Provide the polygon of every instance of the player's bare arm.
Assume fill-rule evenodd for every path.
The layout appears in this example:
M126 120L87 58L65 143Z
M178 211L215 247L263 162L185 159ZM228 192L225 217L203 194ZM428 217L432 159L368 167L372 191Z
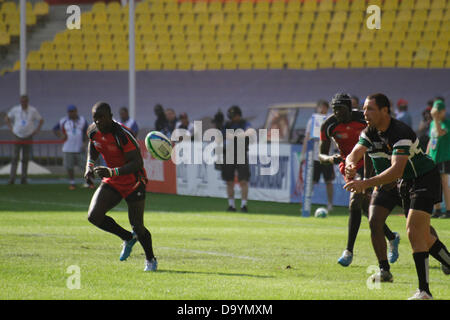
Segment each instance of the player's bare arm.
M378 175L368 179L364 180L355 180L351 181L344 185L344 189L353 192L362 192L366 189L371 187L388 184L395 181L403 176L403 173L407 163L408 159L408 155L393 155L391 161L392 165L387 169Z
M356 174L356 170L358 162L363 158L368 148L360 144L356 144L351 153L346 157L345 162L345 174L347 179L349 180L353 179Z
M331 141L329 140L321 140L319 144L319 148L320 152L319 153L319 161L324 164L328 163L329 164L337 164L343 161L344 161L340 154L329 155L330 145L331 147Z
M110 177L114 176L130 174L136 172L142 168L143 163L142 157L138 149L127 152L124 154L126 163L122 167L116 168L110 168L103 166L99 166L94 168L94 172L101 178L106 177Z
M94 178L94 167L95 163L99 156L99 153L95 148L91 141L89 141L88 145L87 156L86 167L85 171L84 178L89 185L93 180Z

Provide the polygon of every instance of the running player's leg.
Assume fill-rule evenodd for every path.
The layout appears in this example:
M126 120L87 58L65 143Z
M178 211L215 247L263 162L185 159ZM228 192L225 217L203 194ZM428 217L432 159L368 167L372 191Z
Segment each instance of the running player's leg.
M88 220L93 224L99 228L103 230L111 233L116 235L125 241L131 240L132 236L131 232L127 231L115 222L114 219L105 214L122 201L122 197L119 192L115 190L107 184L102 183L95 192L93 196L89 207L88 216Z
M354 245L360 227L362 211L362 200L363 194L357 193L352 192L350 195L349 208L348 234L347 246L347 250L353 253Z
M414 209L410 209L408 214L407 223L407 232L409 240L410 241L413 253L413 258L416 266L416 270L419 282L419 290L424 291L428 294L431 295L429 287L429 275L428 262L429 250L432 245L436 241L435 237L430 234L430 213L420 210Z
M371 239L372 245L374 250L381 270L390 271L390 267L387 256L387 245L385 239L384 229L385 222L391 211L383 206L371 204L369 208L369 224L371 232Z
M385 223L387 218L395 206L402 204L396 186L392 185L390 186L384 186L380 188L375 188L372 194L369 209L369 224L371 232L371 240L380 268L380 276L385 278L380 280L392 281L392 276L390 273L390 267L388 257L386 251L387 247L385 239L387 227ZM398 258L398 248L395 247L390 249L390 257L397 255L392 258ZM391 259L394 263L396 259ZM398 243L394 244L398 247Z
M148 229L144 225L145 196L145 186L141 185L138 189L129 196L126 199L128 207L128 215L131 226L133 231L136 235L138 240L142 246L144 250L146 257L146 261L151 261L154 257L152 245L152 239L151 234Z

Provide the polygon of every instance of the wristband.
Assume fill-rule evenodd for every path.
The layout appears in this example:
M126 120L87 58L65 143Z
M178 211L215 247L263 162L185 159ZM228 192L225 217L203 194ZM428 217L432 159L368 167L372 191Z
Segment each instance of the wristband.
M91 159L89 159L88 162L87 166L90 168L93 168L95 164L95 161Z
M110 169L111 175L111 177L115 176L119 176L119 168L115 167L117 168L114 168Z

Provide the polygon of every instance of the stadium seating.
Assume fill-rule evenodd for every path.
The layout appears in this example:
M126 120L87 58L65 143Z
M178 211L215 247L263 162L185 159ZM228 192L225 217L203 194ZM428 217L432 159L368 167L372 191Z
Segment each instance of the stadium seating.
M436 68L449 65L449 50L450 0L444 0L277 0L211 0L207 1L145 0L136 4L136 64L139 70L269 69L290 68L296 69L397 67L402 68ZM34 67L81 70L100 70L126 70L128 43L128 7L121 7L119 2L95 2L90 12L84 12L82 18L85 27L78 31L66 30L54 37L53 48L55 54L67 47L67 55L59 55L55 65L46 63L44 51L49 49L42 47L30 63ZM366 26L368 4L378 4L382 9L381 30L369 30ZM8 42L9 28L2 27L0 22L0 45ZM98 51L99 57L108 56L106 62L102 57L99 61L87 53L91 50ZM85 64L77 59L81 48L85 53ZM2 10L14 12L14 4L5 6L6 2L2 6ZM34 6L34 15L46 10ZM9 26L14 23L5 20Z

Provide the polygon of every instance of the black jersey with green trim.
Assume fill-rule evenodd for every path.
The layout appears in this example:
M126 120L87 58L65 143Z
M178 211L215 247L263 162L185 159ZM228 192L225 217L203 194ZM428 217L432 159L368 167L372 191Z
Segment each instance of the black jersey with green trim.
M388 129L384 132L380 132L374 128L368 127L361 132L360 138L358 143L368 148L367 152L371 159L376 173L379 174L387 169L391 166L391 159L392 155L407 155L409 158L402 177L404 179L410 179L418 177L428 172L435 167L433 160L421 150L417 136L411 128L397 119L392 118Z

